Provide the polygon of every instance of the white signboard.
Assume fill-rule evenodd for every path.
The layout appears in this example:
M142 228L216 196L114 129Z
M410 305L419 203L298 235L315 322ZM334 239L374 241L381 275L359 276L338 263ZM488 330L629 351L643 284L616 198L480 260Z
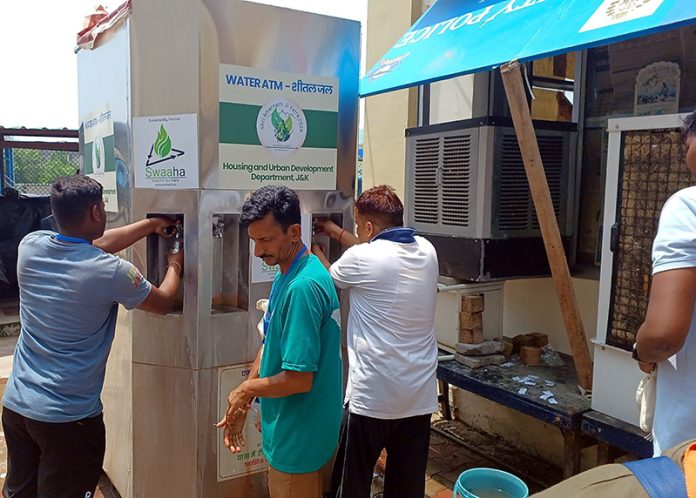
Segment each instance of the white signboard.
M142 117L134 118L133 124L135 175L135 188L166 189L189 189L198 187L198 126L196 114Z
M664 2L664 0L604 0L604 1L581 29L580 32L584 32L602 28L646 17L652 16Z
M250 240L250 254L252 259L251 264L251 282L253 283L272 282L279 270L279 265L271 266L267 265L263 260L255 256L254 255L254 242ZM302 231L302 239L306 246L308 251L311 249L312 235L311 214L307 213L301 215Z
M336 78L295 74L222 64L219 70L219 187L254 190L268 184L283 185L300 190L334 190L336 186L338 119L338 82Z
M242 430L246 443L242 448L241 452L234 454L225 447L223 430L219 430L217 451L218 459L218 482L266 470L268 466L267 461L263 452L260 425L260 414L259 403L253 402L253 409L248 412L245 424ZM251 364L245 364L221 369L219 373L218 414L218 420L224 416L227 408L227 400L229 393L240 385L249 375Z
M103 188L103 196L106 212L118 212L117 191L117 178L115 160L115 152L113 120L109 104L103 109L90 114L83 119L84 140L83 173L99 182Z

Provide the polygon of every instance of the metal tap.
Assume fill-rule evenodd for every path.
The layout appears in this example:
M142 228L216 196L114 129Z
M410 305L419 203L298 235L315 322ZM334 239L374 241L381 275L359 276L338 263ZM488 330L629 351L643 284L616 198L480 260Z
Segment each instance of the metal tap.
M171 250L172 254L176 254L182 249L183 239L183 226L181 221L177 220L175 225L174 242Z
M222 217L214 216L213 221L212 234L213 238L223 238L224 226L224 221Z

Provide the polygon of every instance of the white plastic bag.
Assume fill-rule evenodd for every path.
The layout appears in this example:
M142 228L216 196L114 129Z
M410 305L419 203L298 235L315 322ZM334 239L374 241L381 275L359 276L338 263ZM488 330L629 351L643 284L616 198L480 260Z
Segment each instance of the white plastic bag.
M267 312L269 300L267 299L259 299L256 304L256 308L258 311L262 311L265 316L266 311ZM265 339L264 322L262 314L262 318L257 325L258 330L262 339Z
M640 408L639 426L643 431L648 432L652 431L655 408L656 396L656 369L654 371L645 375L640 382L636 392L636 401Z

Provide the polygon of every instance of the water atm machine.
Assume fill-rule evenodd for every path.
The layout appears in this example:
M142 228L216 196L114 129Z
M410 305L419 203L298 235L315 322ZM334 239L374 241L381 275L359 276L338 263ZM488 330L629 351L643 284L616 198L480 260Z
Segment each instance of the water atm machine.
M237 0L132 0L125 13L100 34L93 48L77 50L83 172L95 177L104 187L110 228L152 216L165 215L177 221L177 236L165 240L151 235L119 255L133 262L156 285L162 279L167 251L176 243L185 250L185 271L175 311L165 316L121 309L103 393L107 431L106 471L123 498L214 498L267 496L260 437L251 416L247 422L247 446L240 455L232 455L222 445L222 434L212 427L225 410L227 393L243 380L260 345L256 300L267 297L275 269L266 267L254 255L246 230L240 226L240 210L248 193L265 184L285 184L297 190L301 198L305 242L311 242L313 217L329 217L351 231L356 159L360 23ZM341 248L329 245L330 258L337 258Z

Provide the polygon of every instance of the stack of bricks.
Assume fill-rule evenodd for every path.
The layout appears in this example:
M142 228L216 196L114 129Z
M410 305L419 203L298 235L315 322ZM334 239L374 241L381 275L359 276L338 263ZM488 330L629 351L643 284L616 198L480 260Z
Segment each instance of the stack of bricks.
M533 333L519 334L513 338L513 354L519 354L522 363L528 366L540 366L542 363L542 348L548 345L548 336L545 334L537 332L531 332Z
M484 298L480 295L463 295L461 303L461 310L459 316L460 329L459 334L459 340L455 348L455 360L469 368L477 368L490 365L499 365L507 361L502 353L505 349L505 345L500 341L484 341L482 315L485 308Z

